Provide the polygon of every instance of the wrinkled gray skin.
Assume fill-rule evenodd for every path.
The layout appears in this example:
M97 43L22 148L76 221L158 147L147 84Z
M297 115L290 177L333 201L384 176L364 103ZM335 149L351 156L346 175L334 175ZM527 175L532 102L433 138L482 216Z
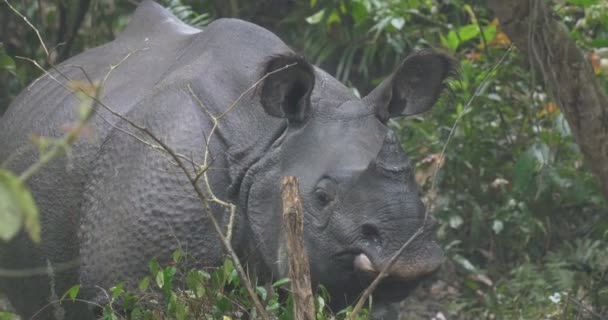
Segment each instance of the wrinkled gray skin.
M354 300L393 254L423 224L425 212L412 169L393 132L386 126L387 119L424 112L433 105L452 66L449 58L434 51L421 51L409 57L390 77L362 100L332 77L295 55L279 38L263 28L239 20L221 19L201 31L183 24L157 4L145 1L137 10L128 28L114 41L74 57L58 67L64 77L55 72L32 83L13 103L0 121L0 163L12 155L9 168L20 173L38 158L29 141L30 135L59 136L78 119L79 99L55 81L85 80L80 65L96 83L105 77L112 65L120 64L107 79L101 99L110 107L151 131L177 152L202 163L207 139L214 122L189 91L188 85L210 113L218 116L265 73L295 64L270 76L222 118L209 146L213 160L209 179L217 197L238 205L232 242L242 260L262 279L285 276L286 266L283 242L280 236L280 178L287 175L298 176L305 209L305 234L314 284L323 284L332 295L332 307L337 310ZM22 234L8 244L0 244L0 269L52 270L52 275L0 278L0 290L6 292L17 311L26 319L78 282L83 285L83 298L104 304L107 300L101 290L126 279L132 285L147 272L147 263L153 256L164 262L178 246L193 256L194 266L217 266L224 256L221 244L185 176L167 155L142 142L151 140L101 107L90 123L90 135L79 140L68 158L57 159L28 181L42 214L42 243L36 247ZM434 240L431 219L426 232L409 245L374 296L376 318L396 319L395 304L406 296L418 279L438 268L444 256ZM91 308L81 304L50 304L36 318L45 319L63 314L72 319L92 318ZM214 215L226 226L227 216L222 209L214 205Z

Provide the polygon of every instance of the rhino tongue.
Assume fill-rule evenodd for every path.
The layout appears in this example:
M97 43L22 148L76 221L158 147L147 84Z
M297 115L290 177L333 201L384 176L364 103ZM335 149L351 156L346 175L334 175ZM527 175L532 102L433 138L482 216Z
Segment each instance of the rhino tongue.
M359 254L355 258L353 263L355 268L356 269L367 272L373 273L377 273L379 271L374 268L374 267L371 261L368 257L368 256L363 253Z

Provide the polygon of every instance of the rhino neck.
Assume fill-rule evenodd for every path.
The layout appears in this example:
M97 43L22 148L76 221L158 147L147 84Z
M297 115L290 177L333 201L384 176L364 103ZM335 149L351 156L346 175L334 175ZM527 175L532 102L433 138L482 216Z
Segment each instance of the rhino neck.
M271 263L277 257L265 255L263 248L270 242L278 240L274 239L267 239L263 241L253 232L249 215L251 214L251 203L250 198L253 185L261 179L261 174L266 175L267 172L279 167L280 154L278 146L287 132L286 122L285 125L278 128L274 131L269 143L255 145L236 154L234 160L238 159L238 164L234 166L239 170L231 170L231 178L230 193L235 204L237 204L237 215L244 221L244 225L239 227L242 234L239 242L234 244L238 255L243 259L250 269L255 270L255 273L258 278L269 280L274 272ZM270 212L262 212L262 214L273 214Z

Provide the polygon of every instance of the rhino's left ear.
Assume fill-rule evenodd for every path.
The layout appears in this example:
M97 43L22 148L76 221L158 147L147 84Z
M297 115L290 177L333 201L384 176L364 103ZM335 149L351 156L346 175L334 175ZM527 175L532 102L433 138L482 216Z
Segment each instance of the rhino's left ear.
M397 70L364 98L365 102L373 108L378 118L384 122L393 117L414 115L429 110L437 100L444 86L444 81L455 69L456 63L449 55L432 50L423 50L415 53L404 60Z
M291 122L301 122L308 118L311 108L310 96L315 83L314 68L301 57L294 55L283 55L270 58L267 62L265 66L263 75L267 75L261 86L261 103L267 113L272 116L286 118Z

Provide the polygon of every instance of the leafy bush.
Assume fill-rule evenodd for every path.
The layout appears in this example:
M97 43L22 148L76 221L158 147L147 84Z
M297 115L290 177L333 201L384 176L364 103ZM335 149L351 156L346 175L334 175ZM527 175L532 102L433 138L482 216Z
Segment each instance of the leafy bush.
M256 319L256 310L231 261L227 258L222 266L203 270L186 268L187 256L179 250L174 252L172 262L162 267L155 259L149 263L150 274L142 279L135 290L130 290L124 282L110 288L108 293L109 301L102 311L101 319L107 320L130 319L136 320L187 319ZM274 319L289 320L294 319L292 297L289 293L289 279L285 278L263 286L256 286L256 292L264 304L265 309ZM346 309L335 315L330 314L325 306L329 298L322 288L315 298L316 319L342 319L350 316L350 309ZM67 291L62 300L77 299L80 288L76 286ZM356 319L365 319L368 314L364 311Z

